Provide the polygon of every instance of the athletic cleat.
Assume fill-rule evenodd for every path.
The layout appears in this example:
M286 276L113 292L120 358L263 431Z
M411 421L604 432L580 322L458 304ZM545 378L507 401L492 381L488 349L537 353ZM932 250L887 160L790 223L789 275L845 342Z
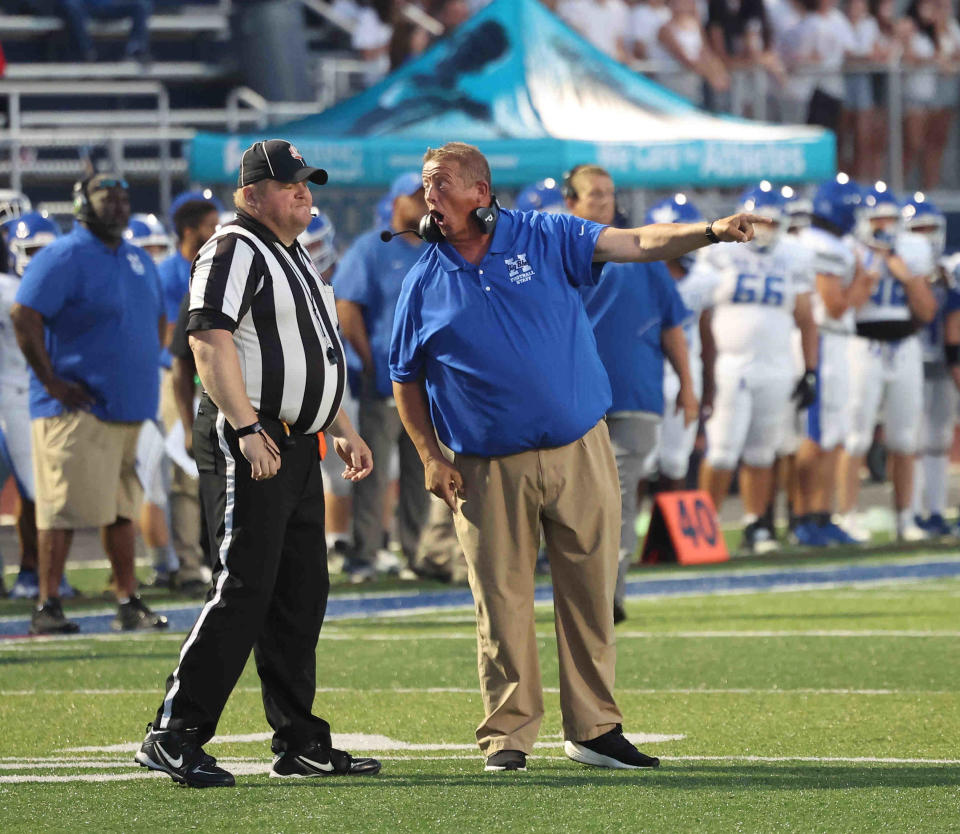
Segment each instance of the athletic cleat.
M808 521L796 523L790 534L791 543L803 547L825 547L828 543L827 539L823 536L819 527L812 522Z
M39 591L38 578L35 570L21 569L18 574L9 592L9 598L14 599L36 599L39 595Z
M166 617L155 613L144 604L138 595L134 595L125 603L121 603L118 607L118 613L111 622L111 629L115 631L126 631L156 629L164 629L168 627L168 621Z
M949 536L952 534L951 528L940 513L933 513L922 525L918 525L927 533L930 538L941 538Z
M369 757L355 758L347 752L315 744L301 753L285 752L275 757L269 776L277 778L301 778L322 777L336 775L375 775L381 771L381 761Z
M870 542L872 538L871 532L861 524L856 513L849 513L842 518L839 527L858 544L866 544Z
M648 756L642 753L623 736L622 725L617 724L615 728L600 736L591 740L575 742L567 739L564 744L564 751L568 758L586 765L618 769L638 769L659 767L660 762L658 758Z
M80 629L77 623L67 619L64 614L59 598L48 598L41 607L36 609L32 612L29 633L33 635L66 634L77 633Z
M760 521L753 521L744 528L741 544L741 549L758 554L765 554L779 550L779 544L766 527L762 525Z
M833 521L829 521L819 527L820 534L825 540L828 545L832 544L841 545L857 545L859 542Z
M191 787L199 788L212 787L231 787L235 785L235 780L232 774L216 765L215 758L205 753L200 745L187 734L169 730L155 730L152 724L148 724L146 736L134 760L143 767L166 773L176 782Z
M518 750L500 750L487 757L484 770L488 772L503 772L507 771L518 772L526 772L526 754Z

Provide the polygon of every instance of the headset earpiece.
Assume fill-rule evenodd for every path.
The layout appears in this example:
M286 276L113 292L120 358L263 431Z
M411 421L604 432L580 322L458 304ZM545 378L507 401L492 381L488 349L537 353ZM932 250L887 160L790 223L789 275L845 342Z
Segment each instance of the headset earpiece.
M73 212L76 217L83 222L88 222L90 218L91 212L87 187L91 177L88 177L83 179L76 181L73 187Z
M484 234L492 234L496 228L501 208L497 198L493 195L489 206L482 206L474 210L472 216ZM418 228L418 234L426 243L441 243L445 238L432 215L428 213L421 218Z
M578 164L566 172L563 176L561 191L564 198L573 201L579 200L579 196L573 184L573 180L578 171L585 166L582 164Z

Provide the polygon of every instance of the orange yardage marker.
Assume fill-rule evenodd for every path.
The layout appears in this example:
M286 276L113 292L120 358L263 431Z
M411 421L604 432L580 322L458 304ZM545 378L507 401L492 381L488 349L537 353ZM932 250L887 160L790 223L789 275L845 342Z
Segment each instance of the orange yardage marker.
M728 561L729 556L712 500L706 491L697 490L661 493L656 496L651 522L644 543L641 560L649 564L672 562L680 564L698 564Z

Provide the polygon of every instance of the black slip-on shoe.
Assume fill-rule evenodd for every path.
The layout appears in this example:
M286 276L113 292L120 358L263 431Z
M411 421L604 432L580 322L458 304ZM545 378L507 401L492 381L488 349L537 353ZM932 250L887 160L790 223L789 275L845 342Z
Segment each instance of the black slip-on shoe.
M119 604L117 614L111 622L111 629L115 631L125 631L159 629L166 629L169 623L166 616L154 613L142 600L138 594L130 597L127 602Z
M235 780L232 774L216 765L215 758L205 753L202 748L186 734L170 730L155 730L152 724L148 724L146 736L134 760L143 767L167 773L175 782L194 788L217 787L231 787L235 785Z
M276 755L269 776L277 778L305 778L338 775L374 775L380 772L381 761L368 757L355 757L344 751L315 745L297 754L289 751Z
M516 750L501 750L487 757L484 770L488 772L520 771L525 773L526 769L526 753Z
M615 728L596 738L584 741L565 740L564 751L568 758L586 765L618 769L638 769L659 767L660 762L658 758L648 756L642 753L622 735L622 726L618 724Z

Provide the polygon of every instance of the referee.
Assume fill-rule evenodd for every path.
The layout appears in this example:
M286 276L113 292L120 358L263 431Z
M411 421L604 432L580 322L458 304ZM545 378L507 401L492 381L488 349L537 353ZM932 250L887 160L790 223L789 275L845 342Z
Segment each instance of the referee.
M200 496L216 561L213 590L180 651L178 664L168 679L166 694L135 760L191 787L232 786L235 778L201 749L214 733L222 710L253 649L267 718L274 731L272 777L297 777L378 773L381 763L332 748L329 723L311 713L316 684L316 645L325 612L329 586L323 525L324 509L320 462L323 430L331 428L337 453L347 463L342 477L358 482L372 472L372 454L340 408L345 380L344 352L338 334L333 289L320 277L297 237L310 223L312 198L307 182L326 183L326 171L308 166L294 146L282 139L255 142L242 156L235 202L238 219L221 227L198 252L191 272L189 338L204 391L194 426L194 453L200 474Z

